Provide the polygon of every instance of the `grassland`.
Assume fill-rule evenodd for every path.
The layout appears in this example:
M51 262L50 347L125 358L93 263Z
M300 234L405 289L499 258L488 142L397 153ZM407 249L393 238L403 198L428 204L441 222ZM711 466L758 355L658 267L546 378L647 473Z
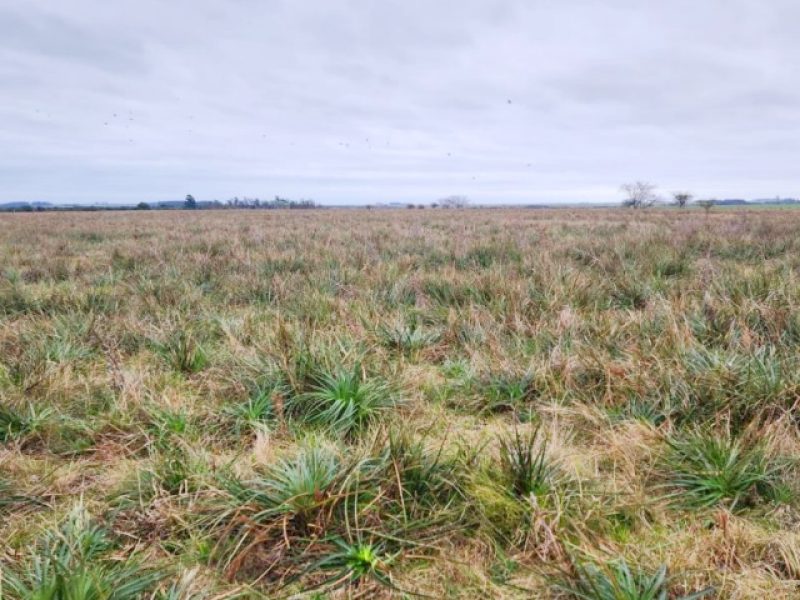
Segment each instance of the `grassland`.
M640 211L576 210L253 211L2 215L0 221L0 562L3 598L105 598L360 597L657 599L702 593L715 598L800 598L800 529L798 404L800 385L800 211Z

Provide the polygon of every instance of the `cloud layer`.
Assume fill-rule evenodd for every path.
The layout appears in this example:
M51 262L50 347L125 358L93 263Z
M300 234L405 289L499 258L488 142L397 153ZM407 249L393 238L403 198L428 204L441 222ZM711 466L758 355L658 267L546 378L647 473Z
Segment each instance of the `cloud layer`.
M242 196L312 198L323 203L426 202L457 192L480 202L610 201L618 198L619 183L648 178L668 190L688 188L700 195L727 197L800 195L797 166L800 156L800 4L793 0L626 1L462 0L457 3L415 0L342 0L338 2L278 0L119 0L101 3L94 0L0 0L0 201L105 202L176 199L189 192L202 199Z

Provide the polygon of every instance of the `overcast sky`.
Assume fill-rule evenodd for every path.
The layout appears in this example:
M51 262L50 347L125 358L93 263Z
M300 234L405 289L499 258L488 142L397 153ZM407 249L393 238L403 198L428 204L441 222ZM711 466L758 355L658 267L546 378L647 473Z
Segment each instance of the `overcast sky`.
M0 201L127 202L179 199L189 192L200 200L238 196L312 198L321 203L428 202L449 194L465 194L476 202L609 201L619 199L619 184L635 179L651 180L665 192L686 188L702 196L731 197L800 196L800 2L796 0L602 0L339 0L0 0Z

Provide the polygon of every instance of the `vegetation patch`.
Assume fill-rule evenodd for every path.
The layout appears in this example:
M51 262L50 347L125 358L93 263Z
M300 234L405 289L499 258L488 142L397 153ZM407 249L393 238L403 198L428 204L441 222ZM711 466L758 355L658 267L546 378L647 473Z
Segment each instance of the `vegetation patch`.
M800 418L800 236L800 211L726 210L652 209L257 210L50 212L0 215L0 597L9 599L438 598L539 598L628 599L795 597L800 566Z

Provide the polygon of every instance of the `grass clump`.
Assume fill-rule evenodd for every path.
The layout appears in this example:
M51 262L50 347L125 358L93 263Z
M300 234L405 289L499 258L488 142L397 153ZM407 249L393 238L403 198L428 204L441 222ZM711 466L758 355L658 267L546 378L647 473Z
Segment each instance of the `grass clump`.
M462 500L464 495L462 481L465 469L464 461L447 452L443 442L439 442L438 447L430 448L426 443L425 437L419 438L407 429L394 429L389 434L387 453L387 480L397 479L401 498L401 507L406 514L433 507L450 507Z
M0 405L0 442L6 442L24 435L30 428L30 420L10 406L6 406Z
M389 570L391 558L385 554L382 545L360 541L351 542L340 538L334 538L332 551L326 554L312 569L328 572L335 572L319 586L329 590L346 584L359 586L372 581L387 587L392 587Z
M245 401L230 404L225 407L224 411L226 415L233 423L234 434L239 435L246 431L251 432L257 431L269 425L276 418L275 397L283 398L283 393L277 385L266 385L257 387L250 393Z
M574 493L558 466L547 454L547 442L538 426L521 432L516 426L513 433L502 433L497 436L499 458L482 462L479 468L473 471L467 491L468 515L473 508L491 542L509 548L534 548L541 558L550 560L563 554L563 549L554 534L570 523L567 516L573 513Z
M123 508L146 505L158 499L169 497L179 497L197 491L208 472L207 466L202 459L194 455L184 444L178 442L173 446L152 449L146 464L141 465L121 483L119 487L111 497L117 506Z
M491 413L509 411L519 411L536 398L538 394L533 375L528 373L522 375L506 374L493 374L477 383L480 407L483 412Z
M113 554L119 549L110 539L106 530L95 524L83 506L78 504L57 528L49 531L34 545L27 561L2 571L2 589L11 600L55 599L76 600L117 600L138 599L154 592L158 583L165 577L165 573L144 565L143 561L131 555L121 559Z
M367 378L358 365L350 370L340 369L319 375L311 391L300 395L291 402L290 408L299 419L307 423L329 429L339 434L346 435L354 433L377 421L381 416L396 406L398 402L396 395L388 384L381 380Z
M733 511L756 505L762 500L773 501L781 498L781 466L767 457L762 445L748 445L739 439L700 430L696 430L669 438L665 464L669 485L674 490L666 496L673 504L690 509L698 509L723 506Z
M21 441L44 431L51 422L55 421L55 410L49 407L38 409L29 403L26 413L13 405L0 405L0 444L15 441Z
M601 566L590 563L574 565L575 574L571 581L557 586L562 591L579 600L665 600L674 597L680 600L695 600L712 594L713 590L707 590L680 597L670 595L670 587L667 575L667 568L664 564L654 571L633 568L623 559L618 559Z
M154 444L159 446L170 447L174 445L177 439L181 438L189 432L191 424L190 417L186 409L182 408L174 410L154 406L149 408L149 414L150 422L148 425L148 431Z
M501 436L499 439L501 468L508 481L511 490L517 497L543 496L551 491L556 470L546 455L546 443L540 439L540 428L536 427L528 433L521 433L517 428L512 435Z
M409 325L401 322L399 323L385 323L380 326L377 331L378 337L382 345L392 350L408 355L413 355L418 352L437 343L441 339L441 334L437 331L424 328L420 326L415 322Z
M156 350L175 371L186 374L194 374L203 370L209 364L209 358L205 348L191 332L181 328L176 330L167 336L166 340L155 345Z
M262 497L265 505L273 507L277 510L304 518L323 506L335 495L336 484L341 482L343 473L342 464L338 455L331 447L315 442L303 446L295 456L281 459L270 469L262 481L263 485Z
M281 457L260 476L245 481L234 479L227 481L227 487L237 502L253 503L257 508L255 519L260 520L273 518L278 515L287 515L303 523L310 521L323 507L339 499L338 495L347 481L352 466L344 462L335 446L321 439L312 437L307 439L292 453Z

